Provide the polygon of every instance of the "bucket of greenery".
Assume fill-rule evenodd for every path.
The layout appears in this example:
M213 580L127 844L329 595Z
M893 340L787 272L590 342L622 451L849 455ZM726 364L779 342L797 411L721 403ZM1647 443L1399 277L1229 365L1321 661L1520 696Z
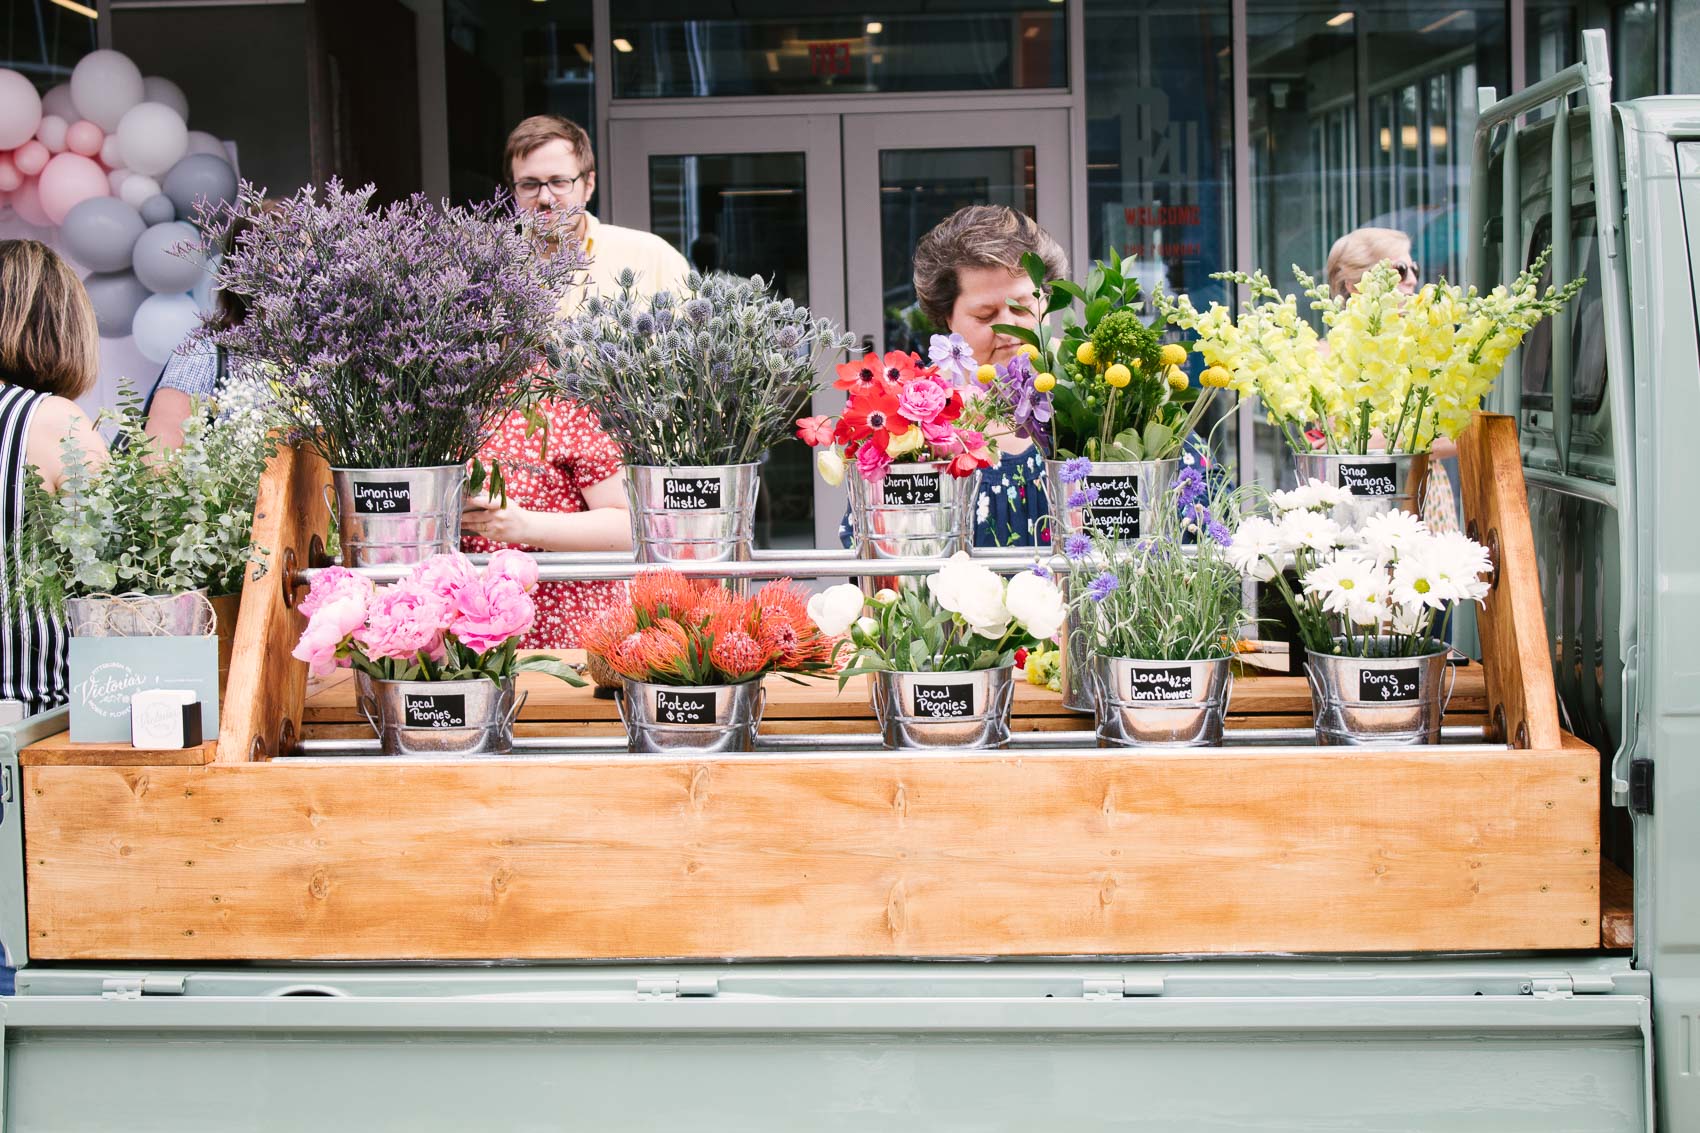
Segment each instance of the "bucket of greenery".
M435 555L414 566L406 578L382 587L348 569L333 565L317 576L299 608L309 621L292 654L320 677L341 666L354 669L359 703L387 755L500 755L512 749L512 728L526 697L515 693L520 672L539 672L578 687L585 683L568 665L546 654L518 654L517 643L534 622L538 565L528 553L501 549L480 569L459 553Z
M531 375L548 361L559 304L585 263L574 241L550 255L527 214L499 200L467 207L451 206L417 195L374 209L374 186L349 191L333 178L322 191L310 186L281 201L268 201L254 186L243 184L236 203L203 208L196 214L205 252L216 251L228 230L237 232L218 265L216 286L247 301L242 322L203 334L235 356L271 365L292 425L290 440L316 449L331 467L343 557L349 565L408 564L459 547L461 511L471 463L475 489L487 471L474 460L491 432L533 395Z
M827 354L850 348L852 339L792 300L777 298L760 276L690 275L685 293L637 294L635 272L622 273L618 295L590 298L563 330L556 393L589 407L625 455L627 492L637 558L643 562L748 560L752 548L761 461L770 448L788 437L794 417L815 390L817 368Z
M1043 567L1025 571L1006 580L960 551L920 586L881 590L868 601L874 611L849 626L854 654L840 676L840 689L852 675L867 674L885 745L892 748L998 748L1009 741L1016 651L1050 640L1062 626L1065 606L1056 584ZM863 601L859 587L844 583L823 593L825 603L848 606Z
M1240 569L1226 556L1231 532L1239 517L1241 493L1224 488L1195 467L1182 468L1148 514L1143 536L1130 541L1108 532L1067 536L1063 552L1083 578L1073 603L1094 699L1098 737L1109 745L1215 745L1221 742L1232 682L1230 664L1243 615L1243 589Z
M24 517L16 556L8 556L9 590L14 598L64 615L74 637L197 636L217 632L220 639L220 679L226 674L245 568L265 550L252 547L250 539L258 482L275 449L276 412L259 383L232 379L215 414L209 404L196 401L184 425L184 443L178 448L155 447L145 433L146 418L134 390L125 385L116 408L100 414L96 426L112 430L113 444L105 462L89 462L79 445L67 439L62 449L65 476L59 493L49 493L35 475L26 481Z

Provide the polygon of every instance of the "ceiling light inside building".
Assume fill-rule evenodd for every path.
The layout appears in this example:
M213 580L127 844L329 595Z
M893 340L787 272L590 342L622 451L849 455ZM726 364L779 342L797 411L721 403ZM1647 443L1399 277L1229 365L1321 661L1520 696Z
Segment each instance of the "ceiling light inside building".
M56 5L92 20L98 19L98 12L94 7L69 0L52 0Z
M1022 32L1025 39L1033 39L1038 37L1040 29L1037 25L1030 25Z
M780 70L780 64L777 51L770 50L765 53L766 63L770 73L778 73Z
M1455 10L1420 29L1418 34L1429 34L1462 18L1468 14L1467 10Z
M575 50L580 59L587 64L594 65L594 55L591 49L587 44L577 41L574 45Z
M879 21L869 21L866 25L866 34L871 36L883 33L883 23Z
M622 37L617 37L613 39L612 43L616 50L622 53L632 53L633 47L629 40Z
M1331 27L1339 27L1351 21L1354 17L1354 13L1349 11L1345 11L1337 14L1326 21L1326 24Z

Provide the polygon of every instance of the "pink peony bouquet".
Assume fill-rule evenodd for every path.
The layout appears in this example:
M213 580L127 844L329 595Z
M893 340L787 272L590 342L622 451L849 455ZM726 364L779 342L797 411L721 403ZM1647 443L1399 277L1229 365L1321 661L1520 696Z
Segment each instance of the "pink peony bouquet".
M298 608L310 620L291 656L308 663L313 676L325 676L339 667L352 667L377 680L463 680L484 677L501 682L520 671L541 671L578 686L584 683L571 668L555 658L544 656L517 657L517 642L533 625L536 611L532 595L538 583L538 566L527 553L502 549L481 569L459 554L438 554L416 565L406 579L378 588L365 576L336 565L318 574Z

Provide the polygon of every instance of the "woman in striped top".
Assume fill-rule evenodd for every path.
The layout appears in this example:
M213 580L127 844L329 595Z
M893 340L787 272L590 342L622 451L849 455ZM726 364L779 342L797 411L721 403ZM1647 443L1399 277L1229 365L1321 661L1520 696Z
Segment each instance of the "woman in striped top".
M93 385L99 369L98 335L93 307L76 273L50 249L35 240L0 240L0 546L17 555L17 535L22 524L26 477L38 473L49 491L58 491L63 480L62 441L73 437L92 462L105 461L105 443L73 401ZM27 715L44 711L66 701L68 633L62 619L40 608L15 607L0 571L0 698L23 701Z

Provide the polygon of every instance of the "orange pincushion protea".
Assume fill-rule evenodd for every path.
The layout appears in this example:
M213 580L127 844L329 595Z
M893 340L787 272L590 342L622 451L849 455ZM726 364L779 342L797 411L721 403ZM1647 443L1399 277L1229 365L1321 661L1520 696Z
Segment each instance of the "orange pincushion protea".
M710 655L712 662L731 681L744 680L763 672L774 659L774 655L751 635L741 630L731 630L715 639Z
M643 655L643 645L641 633L634 631L621 640L608 652L603 655L610 668L622 676L635 680L646 680L649 671Z
M689 633L678 622L664 618L640 632L638 650L645 667L651 674L672 678L681 678L689 675L692 643Z
M615 648L637 629L635 614L630 607L608 607L587 622L581 631L581 646L590 654L599 656L610 663Z
M680 618L687 615L699 599L699 588L683 575L673 570L656 570L641 572L630 584L632 607L639 615L649 620L664 617Z

